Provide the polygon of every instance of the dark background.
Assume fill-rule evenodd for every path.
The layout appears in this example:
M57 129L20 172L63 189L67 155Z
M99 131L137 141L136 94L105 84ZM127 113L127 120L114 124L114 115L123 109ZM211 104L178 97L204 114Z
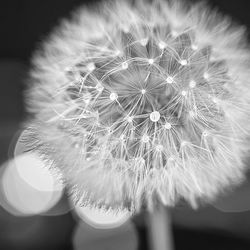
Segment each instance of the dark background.
M58 22L63 17L67 17L72 10L80 4L95 3L90 1L71 0L1 0L0 5L0 99L0 164L7 160L9 144L25 115L22 94L29 67L29 62L32 52ZM246 211L239 213L230 212L226 213L220 211L211 206L194 211L188 208L179 208L173 211L173 226L176 249L208 249L231 250L250 249L250 212ZM72 249L71 238L78 221L70 212L60 216L36 216L21 218L13 216L0 207L0 250L53 249ZM208 2L223 12L230 15L238 22L250 28L250 0L231 1L227 0L214 0ZM146 213L136 216L133 221L138 231L140 249L147 249L145 222ZM231 196L236 197L238 205L249 197L245 187L240 188ZM65 197L63 201L67 207L67 201Z

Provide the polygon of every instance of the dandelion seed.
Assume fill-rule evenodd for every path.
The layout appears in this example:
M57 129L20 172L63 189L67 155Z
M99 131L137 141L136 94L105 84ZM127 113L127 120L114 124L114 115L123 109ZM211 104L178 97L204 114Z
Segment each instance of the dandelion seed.
M180 64L184 66L187 65L187 60L183 59L185 60L182 60L181 59Z
M247 139L250 135L250 71L248 67L250 52L245 43L243 28L230 23L228 18L215 14L203 4L194 4L187 8L184 1L145 0L135 1L126 1L113 0L112 4L108 1L102 2L99 7L102 11L80 9L71 20L66 21L55 31L34 56L30 77L31 83L27 91L27 110L33 117L26 129L26 143L29 150L37 151L45 159L53 162L53 167L61 171L66 183L76 202L90 206L134 211L138 211L143 207L154 207L153 200L159 200L166 205L171 206L177 204L179 199L184 199L192 206L199 201L211 202L223 190L241 182L245 172L244 155L250 148ZM211 51L216 52L216 62L211 62ZM159 169L164 169L164 174L157 178Z
M183 90L181 93L181 95L185 97L187 95L187 91Z
M209 77L209 75L206 71L203 75L204 79L206 79L206 81Z
M144 38L146 39L142 39L140 42L142 46L146 46L148 42L148 38Z
M194 88L196 86L196 82L193 80L191 80L189 84L190 89L191 88Z
M106 128L107 132L109 135L113 133L113 131L111 127L107 127L109 128Z
M164 126L164 128L168 130L171 129L172 125L170 123L166 122Z
M127 116L127 121L130 123L134 122L133 121L133 117L129 116L128 118Z
M127 62L123 62L122 65L122 69L124 69L124 70L128 68L128 63Z
M156 145L156 151L160 151L159 152L163 150L164 146L163 148L163 145Z
M196 44L192 44L191 47L193 50L198 50L198 46Z
M83 95L83 100L85 104L89 104L91 101L92 97L90 93L85 93L87 94Z
M141 139L143 143L148 143L150 140L149 136L145 134L144 134Z
M96 68L94 63L92 62L91 64L90 62L87 66L87 70L90 72L94 71L95 69Z
M155 111L150 114L150 119L152 122L156 122L159 121L160 117L160 113L157 111Z
M148 63L151 64L155 63L154 62L154 59L148 59Z
M171 34L174 38L178 37L178 32L174 30L171 32Z
M181 147L182 148L188 145L188 142L184 140L185 141L182 141L180 145Z
M196 113L192 110L189 111L189 116L192 118L196 117Z
M113 54L116 56L118 56L122 54L123 53L119 50L115 50L117 51Z
M159 48L162 49L166 48L167 44L165 42L161 41L158 43Z
M168 162L172 162L176 159L172 156L171 156L168 158Z
M126 137L123 133L120 137L120 140L123 141L124 141Z
M118 99L118 95L116 93L112 92L112 94L111 92L109 97L111 101L114 101Z
M174 77L168 76L166 80L166 82L170 84L173 83L174 79L172 78Z
M218 103L218 99L215 97L213 97L212 100L214 103Z
M101 83L99 83L94 87L96 88L98 92L102 92L104 88Z
M204 131L202 134L203 137L207 137L209 135L207 131Z

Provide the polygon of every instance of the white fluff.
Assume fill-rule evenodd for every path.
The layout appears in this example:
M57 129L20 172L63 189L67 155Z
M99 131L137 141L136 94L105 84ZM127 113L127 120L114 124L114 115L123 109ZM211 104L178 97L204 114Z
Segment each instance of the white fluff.
M244 36L244 28L232 24L229 18L223 17L215 11L210 11L205 4L196 4L188 7L180 1L171 1L157 0L151 2L142 0L132 4L126 1L116 1L104 2L94 10L82 8L76 12L71 20L65 20L44 43L41 49L34 55L30 81L27 92L27 108L32 116L27 132L27 143L32 150L36 150L63 172L65 180L78 203L84 204L137 211L143 206L151 209L160 201L169 206L174 206L181 197L195 207L199 201L209 202L214 199L218 193L243 181L245 167L243 161L249 146L248 138L250 133L250 59Z

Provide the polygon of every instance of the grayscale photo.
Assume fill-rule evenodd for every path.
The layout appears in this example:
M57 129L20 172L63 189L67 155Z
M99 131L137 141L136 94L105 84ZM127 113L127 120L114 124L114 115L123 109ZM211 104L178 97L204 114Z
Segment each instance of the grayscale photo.
M47 1L13 0L2 1L0 11L0 78L2 90L0 96L0 250L250 250L250 7L250 1L210 0L58 0Z

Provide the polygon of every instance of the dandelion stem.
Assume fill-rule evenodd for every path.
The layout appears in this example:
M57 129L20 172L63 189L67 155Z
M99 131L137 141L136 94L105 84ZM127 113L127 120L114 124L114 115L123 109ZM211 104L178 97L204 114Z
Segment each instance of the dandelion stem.
M149 241L150 249L153 250L174 250L173 245L173 239L171 225L171 215L169 209L165 207L161 204L159 207L152 212L149 212L148 216L147 225L148 229Z

